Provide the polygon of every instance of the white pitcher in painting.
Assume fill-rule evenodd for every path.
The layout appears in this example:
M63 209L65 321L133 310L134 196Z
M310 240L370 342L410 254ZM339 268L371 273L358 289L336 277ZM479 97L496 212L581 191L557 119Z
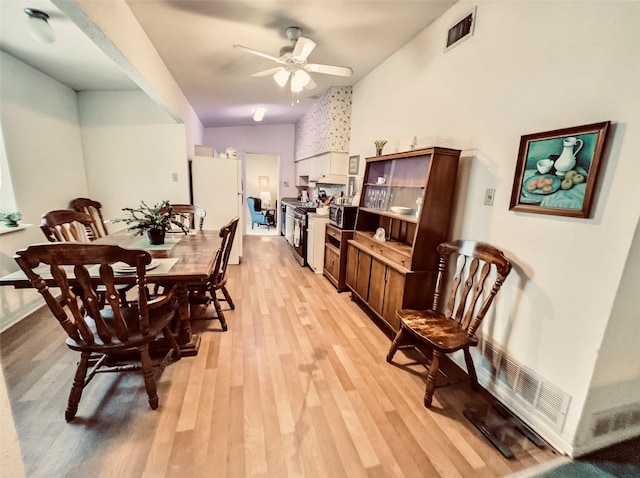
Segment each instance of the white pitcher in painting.
M568 137L563 140L563 150L560 156L556 160L554 165L555 167L557 176L564 177L565 173L575 167L576 163L576 156L582 147L584 142L581 139L573 137Z

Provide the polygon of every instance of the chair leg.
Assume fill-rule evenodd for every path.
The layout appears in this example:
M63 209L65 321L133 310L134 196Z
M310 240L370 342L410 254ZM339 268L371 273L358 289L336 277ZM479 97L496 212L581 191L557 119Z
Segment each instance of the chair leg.
M479 391L479 387L477 379L477 376L472 358L469 349L465 347L464 352L465 362L470 379L471 383L471 386L474 391Z
M65 414L65 418L67 422L71 421L75 416L77 412L79 402L81 398L82 392L85 385L85 378L87 373L91 352L81 352L81 357L77 367L71 391L69 396L67 408Z
M401 326L396 335L394 339L387 355L386 360L390 364L398 348L402 343L405 332L402 326Z
M165 339L170 345L173 352L172 355L173 359L177 361L181 359L181 354L179 346L174 336L171 332L170 328L167 326L162 329L162 332Z
M225 286L222 286L221 289L226 301L228 304L231 310L235 310L235 306Z
M216 290L212 290L211 293L212 301L213 301L217 316L221 324L222 328L223 331L227 331L228 327L219 301L216 294L217 292Z
M424 399L424 406L428 408L431 407L434 392L435 388L437 375L439 370L439 361L442 353L436 350L433 350L433 354L428 373L426 388Z
M156 384L151 359L149 353L149 345L147 344L138 347L140 354L144 381L150 407L154 410L158 408L159 401L156 388Z

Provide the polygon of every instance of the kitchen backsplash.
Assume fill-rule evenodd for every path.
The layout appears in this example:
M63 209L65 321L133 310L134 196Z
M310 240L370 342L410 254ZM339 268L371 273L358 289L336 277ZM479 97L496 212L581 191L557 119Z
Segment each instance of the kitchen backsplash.
M329 152L348 152L350 141L350 126L352 99L352 86L346 87L332 87L320 98L316 102L296 125L295 130L295 160L303 159Z

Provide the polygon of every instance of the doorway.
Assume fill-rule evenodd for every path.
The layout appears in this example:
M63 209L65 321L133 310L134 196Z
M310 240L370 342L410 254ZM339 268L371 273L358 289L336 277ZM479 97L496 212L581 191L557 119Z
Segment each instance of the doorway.
M247 213L244 226L245 234L250 235L278 235L280 230L280 216L279 211L280 205L278 201L279 195L279 156L277 155L258 153L245 153L245 196L244 205L246 212L249 213L246 198L251 197L261 198L262 202L262 208L269 210L273 214L275 222L275 226L268 227L265 225L259 225L254 224L252 229L251 215Z

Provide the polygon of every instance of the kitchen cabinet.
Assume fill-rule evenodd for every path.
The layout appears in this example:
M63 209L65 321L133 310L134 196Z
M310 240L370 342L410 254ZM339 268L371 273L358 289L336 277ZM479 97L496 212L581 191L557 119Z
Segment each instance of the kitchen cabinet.
M314 272L319 274L323 273L324 255L324 245L325 227L329 221L328 216L324 216L313 213L307 213L307 220L308 227L307 234L307 264Z
M311 159L305 159L294 162L295 186L308 186L311 167Z
M347 241L353 237L353 231L340 229L334 225L329 223L326 226L324 241L324 267L323 272L325 276L336 288L340 292L347 290L346 282L347 256Z
M346 177L348 169L348 153L337 153L327 153L310 158L309 181L317 183L329 183L346 184Z
M456 180L460 151L446 148L427 148L419 150L367 158L363 185L355 231L352 239L348 241L346 283L354 298L364 303L374 315L382 319L391 331L397 331L399 325L394 312L399 308L427 308L431 306L437 268L436 246L449 239ZM383 235L384 240L377 239L376 232Z

